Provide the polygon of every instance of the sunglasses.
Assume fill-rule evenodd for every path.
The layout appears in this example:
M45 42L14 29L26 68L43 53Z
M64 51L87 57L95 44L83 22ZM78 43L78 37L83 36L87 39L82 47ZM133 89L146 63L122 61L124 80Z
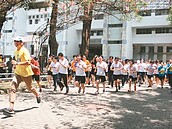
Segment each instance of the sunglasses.
M23 42L20 40L21 41L15 40L13 41L16 42Z

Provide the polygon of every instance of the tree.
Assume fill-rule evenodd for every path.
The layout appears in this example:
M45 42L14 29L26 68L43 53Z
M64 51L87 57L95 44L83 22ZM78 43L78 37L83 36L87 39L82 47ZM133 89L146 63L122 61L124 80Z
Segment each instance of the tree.
M57 20L58 6L58 4L59 0L53 0L52 7L51 17L50 22L50 32L49 39L48 43L50 48L50 54L53 55L57 55L58 44L56 38L56 32L57 26L56 28Z
M169 14L167 20L170 21L171 26L172 24L172 0L169 0L169 4L171 7L169 9Z
M146 4L141 0L137 0L137 2L134 0L83 0L79 0L75 1L71 0L62 1L58 0L48 0L49 4L52 8L51 18L50 21L49 26L50 24L49 33L49 38L48 45L49 43L50 53L51 55L55 55L57 54L58 46L59 46L56 38L57 31L58 32L65 29L72 24L74 24L79 21L79 20L83 22L82 36L82 40L80 49L80 53L82 54L86 54L87 57L89 53L90 36L92 20L95 17L100 13L108 13L106 14L115 16L116 12L120 13L123 18L123 20L131 19L138 16L137 15L137 14L140 8L141 8Z
M86 1L82 3L84 14L85 15L81 16L81 19L83 23L82 36L82 40L80 50L80 54L85 54L88 58L89 50L90 38L91 26L92 22L93 10L93 1L88 1L90 0Z
M82 41L80 49L80 53L82 54L86 54L86 56L88 56L89 50L90 38L90 34L91 28L92 18L96 16L96 13L93 14L93 12L95 12L100 13L100 12L115 16L114 13L118 12L119 13L122 15L124 20L131 19L138 16L139 9L144 9L142 8L146 5L144 1L143 3L143 0L106 0L83 0L79 1L80 4L83 9L83 14L84 15L80 16L83 23L82 37Z

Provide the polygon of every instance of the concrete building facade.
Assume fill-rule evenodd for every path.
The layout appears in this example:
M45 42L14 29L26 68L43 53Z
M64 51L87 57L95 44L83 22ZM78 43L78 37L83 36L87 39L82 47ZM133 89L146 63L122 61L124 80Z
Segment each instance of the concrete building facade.
M89 52L91 57L94 55L102 55L106 58L110 57L108 56L120 57L123 59L131 58L138 59L142 59L149 60L147 59L158 60L156 59L165 61L172 58L172 28L167 20L169 10L167 6L164 6L160 8L155 8L150 7L145 11L141 11L139 15L143 16L139 22L135 20L127 21L121 21L111 16L104 14L100 14L96 16L93 20L91 30L90 48ZM20 35L25 37L26 41L26 45L29 50L33 54L37 56L40 52L41 40L41 36L34 36L34 32L44 26L50 18L51 12L51 8L42 8L40 9L32 9L30 10L18 9L14 11L7 15L7 20L4 24L2 31L2 35L0 41L0 53L6 56L13 56L14 46L12 40L15 36ZM58 52L62 52L66 56L71 59L74 54L78 54L81 41L82 26L82 22L78 22L78 23L60 32L58 32L56 38L59 44ZM41 53L42 56L48 56L49 53L47 40L42 46Z

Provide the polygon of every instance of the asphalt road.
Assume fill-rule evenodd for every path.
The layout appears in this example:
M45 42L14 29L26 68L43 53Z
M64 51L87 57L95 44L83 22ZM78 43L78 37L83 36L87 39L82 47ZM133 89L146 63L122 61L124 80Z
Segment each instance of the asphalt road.
M95 92L96 91L95 87L89 86L86 87L86 94L77 94L78 88L71 85L70 87L70 91L68 95L64 95L65 88L63 92L58 91L53 93L53 89L43 89L43 92L41 94L42 102L39 104L36 103L36 99L31 93L23 92L19 92L17 95L17 101L15 105L15 110L16 114L11 117L5 117L1 111L0 114L0 129L172 129L172 95L168 85L166 84L162 90L159 86L154 86L152 90L145 85L140 86L142 87L138 87L136 92L127 93L128 85L126 84L119 92L115 92L115 89L107 86L105 94L100 88L100 94L96 95ZM8 95L0 95L0 110L8 106Z

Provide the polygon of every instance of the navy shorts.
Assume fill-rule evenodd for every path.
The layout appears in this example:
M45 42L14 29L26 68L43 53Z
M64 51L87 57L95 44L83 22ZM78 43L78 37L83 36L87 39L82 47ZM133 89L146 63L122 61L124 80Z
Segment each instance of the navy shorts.
M106 81L106 77L104 76L96 75L96 80L99 80L101 82L105 82Z
M80 83L85 83L85 79L86 81L85 76L75 76L75 81L78 81Z
M120 75L113 75L113 80L121 79L123 77Z

